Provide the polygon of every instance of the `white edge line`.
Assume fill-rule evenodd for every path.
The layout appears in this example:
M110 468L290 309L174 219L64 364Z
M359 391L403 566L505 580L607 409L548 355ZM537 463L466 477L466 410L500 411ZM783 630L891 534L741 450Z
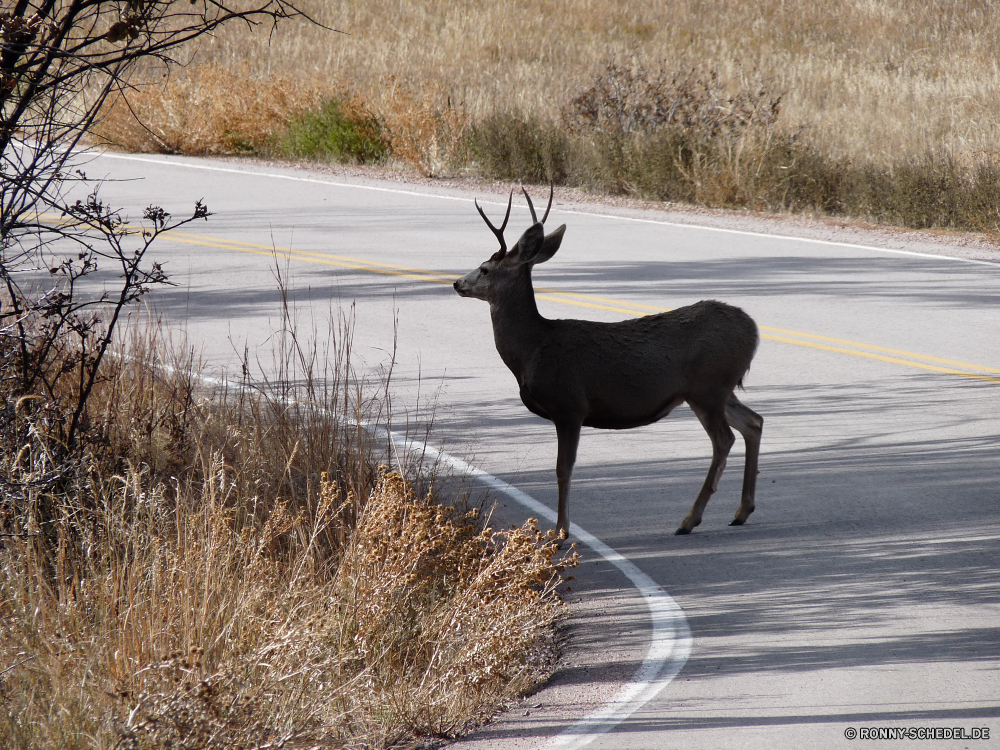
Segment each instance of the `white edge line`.
M716 227L706 225L633 217L574 209L556 208L560 213L679 228L786 241L794 241L826 246L849 248L929 259L959 262L1000 268L1000 263L989 261L879 247L860 244L786 235ZM105 152L98 158L108 158L219 172L326 185L333 187L360 189L369 191L462 202L468 202L469 198L410 190L374 186L244 169L238 169ZM485 200L480 202L493 204L495 201Z
M570 524L570 534L616 567L627 577L642 596L649 612L651 628L650 644L643 662L630 683L624 686L600 708L571 725L546 743L544 747L571 750L584 747L622 723L656 696L681 671L689 656L692 643L691 632L682 608L656 582L633 563L575 523ZM556 514L547 506L506 482L451 455L421 442L390 432L391 438L407 448L425 452L433 460L439 460L459 472L474 478L491 489L506 496L551 523L556 523Z

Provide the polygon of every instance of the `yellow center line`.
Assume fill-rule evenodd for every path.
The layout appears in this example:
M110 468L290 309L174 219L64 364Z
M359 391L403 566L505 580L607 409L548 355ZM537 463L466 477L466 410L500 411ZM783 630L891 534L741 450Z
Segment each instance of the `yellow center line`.
M571 297L555 290L544 290L548 293L540 293L542 289L536 289L536 299L551 301L572 306L609 311L636 316L646 315L647 313L637 311L627 306L631 303L625 302L618 302L618 306L586 301L585 295L575 294ZM584 297L584 299L579 299L579 297ZM593 298L596 300L602 298Z
M970 370L1000 374L1000 369L927 355L916 354L911 352L848 340L814 334L810 334L784 329L767 326L760 326L761 330L798 337L867 349L873 351L897 355L904 357L918 358L930 362L936 362ZM772 337L776 340L782 340L778 337Z
M217 243L217 247L228 247L234 250L251 252L255 249L266 251L266 254L280 253L284 256L307 260L314 259L318 262L333 265L344 265L348 267L368 270L383 269L389 271L398 271L403 275L409 277L431 278L451 284L453 280L433 271L375 261L365 260L324 252L320 252L282 248L270 245L223 239L177 232L171 232L169 238L182 239L191 244Z
M1000 378L983 373L1000 374L1000 369L839 338L761 325L763 339L869 359L999 384ZM325 252L298 250L270 245L171 231L166 238L180 243L211 247L264 256L284 258L440 284L452 284L455 277L430 270L361 259ZM536 287L537 298L562 304L638 316L654 312L669 312L668 308L543 287Z
M387 275L391 275L423 281L451 284L455 279L422 269L414 269L403 266L363 260L330 254L307 251L301 251L267 245L231 241L172 232L168 238L179 243L227 249L245 253L270 257L278 256L284 258Z
M606 298L588 294L572 292L536 286L534 291L558 296L558 298L548 298L568 304L574 304L569 300L586 300L587 304L580 306L593 307L638 315L644 315L649 313L670 312L671 308L666 308L638 303ZM593 303L604 303L612 307L603 307Z
M969 372L951 368L947 368L908 359L904 359L855 349L850 349L767 334L762 334L762 338L821 350L847 354L870 359L917 368L929 371L948 374L995 383L1000 383L1000 377L994 377L974 372ZM909 353L905 356L920 357L931 360L937 360L938 358ZM979 369L990 372L996 372L991 368L978 368L973 365L963 365L970 368Z

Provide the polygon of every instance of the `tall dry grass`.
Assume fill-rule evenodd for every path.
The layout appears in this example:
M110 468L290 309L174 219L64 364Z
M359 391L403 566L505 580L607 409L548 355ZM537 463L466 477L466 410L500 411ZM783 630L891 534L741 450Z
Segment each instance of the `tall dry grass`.
M233 26L192 53L190 74L178 70L160 97L171 104L159 108L153 96L146 120L193 122L239 98L198 71L233 71L262 90L274 82L291 102L287 118L244 116L246 134L221 123L215 145L187 147L181 138L129 139L120 105L101 133L126 147L211 152L280 154L284 130L313 98L358 103L374 117L388 154L428 175L457 170L516 180L558 181L595 190L719 206L855 215L908 226L1000 230L995 204L1000 196L1000 67L994 51L1000 47L1000 18L987 0L906 3L899 0L821 0L817 2L706 0L634 3L587 0L478 3L378 0L368 3L314 1L305 9L324 25L347 32L339 35L307 24L287 25L268 37ZM704 133L677 142L677 132L617 143L571 130L573 103L598 84L610 65L660 81L693 74L719 83L706 102L733 101L759 85L780 105L773 121L746 138L717 141L705 149ZM184 117L175 113L177 101L187 108Z
M389 472L383 447L362 424L386 419L385 382L357 377L351 370L348 328L322 346L307 343L290 327L283 332L272 375L206 390L192 355L176 357L157 338L135 337L107 361L80 452L65 453L46 427L59 418L58 406L41 395L2 391L0 443L0 746L7 748L96 748L389 747L410 737L454 737L544 677L538 655L563 611L554 589L572 556L557 560L554 540L531 523L496 533L468 513L443 507L413 481L411 463Z
M402 90L439 108L451 101L476 119L507 109L551 119L599 74L607 59L634 59L649 69L663 67L668 73L696 66L717 71L727 81L754 74L762 76L783 99L783 121L825 154L886 164L940 150L960 159L996 158L1000 139L1000 60L1000 18L990 0L821 0L817 2L692 0L623 3L606 0L500 0L492 3L373 0L365 3L317 0L307 7L324 24L349 33L342 36L304 25L281 27L273 37L250 35L234 27L197 50L193 60L237 71L246 65L254 76L288 76L307 86L350 87L391 120Z
M232 69L209 65L200 65L161 77L154 76L139 87L111 100L95 132L102 141L134 151L177 153L200 155L257 153L271 145L275 133L285 128L294 117L319 106L326 92L323 87L305 82L294 76L262 76L251 73L249 66L245 64Z

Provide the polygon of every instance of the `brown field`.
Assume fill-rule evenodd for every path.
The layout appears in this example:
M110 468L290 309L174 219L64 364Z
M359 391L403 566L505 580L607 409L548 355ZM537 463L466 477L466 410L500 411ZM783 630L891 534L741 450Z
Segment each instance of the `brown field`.
M585 0L476 3L380 0L365 3L310 0L303 9L331 31L302 21L283 23L270 37L265 30L231 26L189 54L169 76L148 70L145 79L156 83L131 95L131 106L149 130L137 126L125 107L114 107L97 133L120 148L202 154L254 154L302 159L355 161L354 156L281 145L298 119L332 99L345 102L349 120L379 124L391 160L431 175L453 172L524 182L557 182L594 191L713 206L854 216L896 225L1000 232L1000 61L1000 17L985 0L965 0L909 3L898 0L821 0L814 2L707 0L631 3ZM681 123L664 118L642 132L619 131L615 140L595 127L574 131L573 101L612 69L619 78L604 88L621 89L624 74L655 82L652 99L632 93L601 105L627 119L634 108L659 103L672 113L675 94L687 86L686 105L698 116ZM751 116L734 130L732 112L741 108ZM775 117L758 117L776 101Z
M783 99L781 123L832 158L847 157L883 163L940 152L964 160L997 159L1000 139L1000 15L988 0L820 0L816 2L709 0L614 2L607 0L499 0L490 3L377 0L362 3L331 0L306 6L322 24L347 32L339 35L301 23L285 24L271 37L233 27L192 55L194 64L212 63L259 78L282 77L309 90L316 86L359 93L378 111L389 116L411 96L443 108L449 99L475 119L509 108L552 119L602 70L606 60L613 58L671 71L697 66L718 71L726 81L757 74Z

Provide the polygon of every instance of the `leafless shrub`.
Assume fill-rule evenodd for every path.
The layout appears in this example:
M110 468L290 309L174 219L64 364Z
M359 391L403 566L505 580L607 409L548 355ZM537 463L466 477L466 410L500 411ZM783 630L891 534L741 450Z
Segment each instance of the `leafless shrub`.
M132 226L121 212L100 200L97 187L80 168L82 140L91 132L108 100L128 95L130 76L139 63L171 66L177 49L236 21L254 26L302 15L286 0L250 0L246 2L174 2L170 0L73 0L66 2L23 0L0 12L0 290L0 336L5 354L16 366L7 375L18 379L15 392L29 410L34 397L75 400L63 426L52 437L66 454L76 450L87 398L92 394L102 361L124 311L152 287L168 281L161 267L146 255L157 236L192 220L207 218L208 210L198 202L190 217L177 221L159 207L146 208L143 226ZM120 287L95 298L80 292L85 280L108 263L121 271Z
M704 72L696 68L673 73L651 71L641 64L625 65L613 59L606 62L605 69L584 92L574 98L564 111L563 120L573 132L584 134L592 133L649 135L666 131L673 131L703 141L725 140L738 141L754 130L766 131L775 124L779 116L781 97L774 95L762 80L743 80L726 85L715 70Z
M580 144L576 150L581 166L573 170L580 178L605 190L714 205L751 205L755 202L764 164L772 154L774 143L784 137L777 129L781 100L759 76L723 82L718 73L694 68L670 74L664 70L654 71L636 63L628 67L612 59L589 87L571 101L562 114L563 122Z

